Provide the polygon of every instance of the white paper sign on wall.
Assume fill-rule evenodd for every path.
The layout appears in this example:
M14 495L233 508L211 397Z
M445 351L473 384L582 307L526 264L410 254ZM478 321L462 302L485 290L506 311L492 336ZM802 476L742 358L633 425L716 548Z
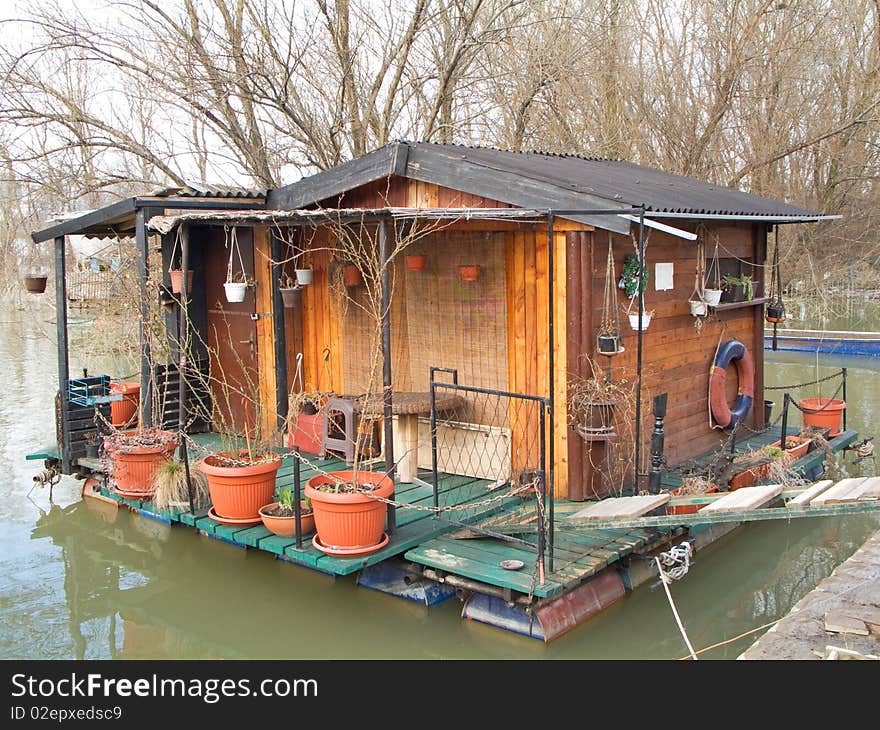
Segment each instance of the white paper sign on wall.
M655 266L654 287L656 291L670 290L674 288L674 263L656 263Z

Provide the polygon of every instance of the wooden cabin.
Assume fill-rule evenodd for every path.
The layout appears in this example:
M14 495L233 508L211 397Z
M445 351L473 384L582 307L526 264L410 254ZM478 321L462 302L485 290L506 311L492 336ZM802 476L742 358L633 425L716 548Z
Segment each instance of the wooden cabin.
M707 394L715 352L723 340L738 339L750 351L755 363L754 404L744 425L755 430L764 426L763 362L764 276L769 234L778 224L820 221L824 216L791 205L621 161L418 142L394 142L364 156L279 189L199 199L199 205L176 205L185 199L142 201L126 212L141 239L160 231L165 283L179 232L185 231L193 282L187 314L195 333L194 355L220 354L227 379L257 384L263 432L278 431L284 421L290 388L356 395L377 384L368 376L377 336L390 367L380 372L393 394L429 392L432 367L456 370L459 383L488 391L547 399L546 448L556 496L581 501L617 489L603 477L604 464L635 451L644 489L653 423L651 396L666 392L665 458L671 466L717 447L729 434L711 426ZM591 376L594 365L614 379L623 373L639 385L638 451L628 440L586 441L568 422L566 390L571 378ZM596 339L605 308L609 246L614 261L616 287L627 255L643 253L648 278L642 299L654 317L639 338L624 315L631 300L618 288L614 293L624 351L610 359L596 353ZM369 286L339 288L341 227L368 242L379 261L416 227L420 233L388 263L388 278L376 284L389 303L382 333L367 314ZM716 260L722 274L750 274L756 283L752 300L712 307L706 316L693 317L689 304L697 271ZM514 453L538 421L524 425L514 409L479 408L472 397L449 423L500 440ZM242 303L227 303L222 295L234 231L243 268L250 283ZM303 260L313 269L313 282L302 289L300 307L283 308L279 286ZM36 241L61 237L111 226L100 212L33 234ZM430 466L428 415L422 412L417 439L418 467ZM462 281L459 266L479 265L477 281ZM421 271L409 268L406 255L428 256ZM167 320L172 343L181 338L176 317ZM732 367L727 382L729 402L738 394ZM510 471L519 465L514 455L498 469ZM230 417L239 424L248 416L242 409ZM145 368L141 379L145 390L153 377Z

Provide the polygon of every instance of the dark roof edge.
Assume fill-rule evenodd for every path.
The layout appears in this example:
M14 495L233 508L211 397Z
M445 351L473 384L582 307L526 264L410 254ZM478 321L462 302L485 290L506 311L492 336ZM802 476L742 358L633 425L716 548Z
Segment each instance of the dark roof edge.
M137 208L137 198L128 198L105 206L80 216L70 218L43 229L32 232L31 237L35 243L39 243L62 236L74 234L89 227L95 226L134 212Z

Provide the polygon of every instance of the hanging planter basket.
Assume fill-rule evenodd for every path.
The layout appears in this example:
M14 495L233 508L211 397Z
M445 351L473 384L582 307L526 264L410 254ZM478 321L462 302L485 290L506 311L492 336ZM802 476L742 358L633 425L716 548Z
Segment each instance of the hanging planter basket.
M171 287L171 291L176 294L182 293L183 273L181 269L173 269L169 271ZM190 293L191 291L193 275L193 270L189 269L187 272L187 277L186 292Z
M781 302L775 302L767 305L766 316L766 321L772 323L780 323L785 321L786 317L785 309Z
M24 282L27 292L32 293L40 294L45 292L47 281L47 275L31 275L24 277Z
M247 284L243 282L225 282L224 287L227 301L231 303L238 303L243 302L245 296Z
M602 355L609 356L614 356L624 351L624 349L620 344L620 336L617 331L612 333L602 333L597 336L597 352Z
M305 286L311 284L313 280L313 270L310 268L303 269L296 269L295 271L297 282L300 286Z
M631 328L637 332L639 329L639 317L638 313L629 313L628 316ZM642 322L641 331L647 330L650 324L653 312L642 312Z
M462 281L469 282L477 281L480 275L480 265L461 265L459 268L459 275Z
M362 275L358 267L353 264L348 264L343 267L342 276L345 287L351 287L358 286L364 283Z
M705 316L708 311L707 306L707 302L703 300L699 299L693 300L689 300L690 311L691 315L696 316Z
M427 260L427 255L406 255L406 264L408 269L412 271L422 271L425 267Z
M720 289L708 288L704 290L704 297L706 305L714 307L720 303L723 291Z
M281 295L284 308L295 308L299 306L301 302L301 298L302 286L293 286L295 287L280 288L279 291Z

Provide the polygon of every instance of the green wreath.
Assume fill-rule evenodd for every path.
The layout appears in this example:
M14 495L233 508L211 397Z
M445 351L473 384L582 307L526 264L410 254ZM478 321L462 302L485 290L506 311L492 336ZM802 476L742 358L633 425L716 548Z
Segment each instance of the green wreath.
M630 298L636 296L638 288L639 272L639 261L636 254L632 253L626 255L620 280L618 286L625 291L626 295ZM649 274L647 266L642 264L642 285L641 290L643 294L646 291L648 282Z

